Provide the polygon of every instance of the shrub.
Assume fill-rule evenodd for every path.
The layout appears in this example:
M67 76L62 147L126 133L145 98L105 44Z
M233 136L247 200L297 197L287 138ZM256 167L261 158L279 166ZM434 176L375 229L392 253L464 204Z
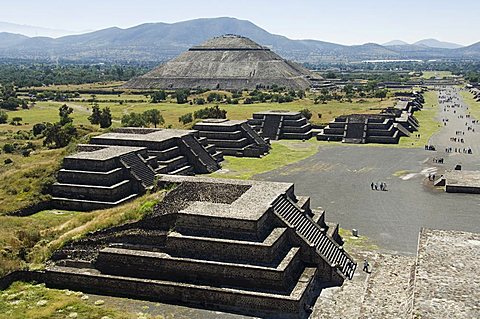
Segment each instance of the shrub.
M13 153L15 149L14 145L10 144L11 143L7 143L5 144L4 144L2 148L5 153Z
M43 133L43 132L46 128L46 127L45 123L38 123L34 125L32 129L32 132L34 136L37 136Z
M7 123L8 119L8 114L4 111L0 111L0 124L4 124Z
M312 118L312 112L307 108L303 108L305 109L300 110L300 112L303 116L309 120Z
M193 115L195 119L203 119L212 118L225 119L226 117L227 111L222 109L220 109L218 105L217 105L213 107L209 107L195 111Z
M13 160L9 158L8 158L4 160L4 163L5 165L13 163Z
M186 114L185 114L179 117L179 122L180 122L185 125L186 124L191 123L193 121L193 117L192 113L188 113Z

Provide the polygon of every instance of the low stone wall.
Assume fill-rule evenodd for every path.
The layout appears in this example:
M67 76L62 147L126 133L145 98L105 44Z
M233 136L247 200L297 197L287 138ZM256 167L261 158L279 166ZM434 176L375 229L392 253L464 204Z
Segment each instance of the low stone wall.
M280 254L286 250L288 242L288 236L285 228L275 228L263 242L252 242L240 240L229 240L205 237L187 236L183 236L177 233L170 234L167 238L165 251L171 254L178 253L182 254L182 256L197 257L208 255L210 260L244 262L252 262L270 264L281 258Z
M80 290L88 293L103 294L141 299L185 304L210 309L230 310L234 312L245 312L249 310L253 315L259 312L276 313L275 318L298 318L302 312L303 300L307 299L310 292L308 288L313 285L311 281L299 283L298 293L293 296L284 296L265 293L260 293L193 285L187 284L145 279L140 279L76 272L68 272L49 270L41 277L48 287L65 289Z
M37 213L44 210L48 210L53 208L53 203L49 200L33 204L24 208L23 208L13 211L7 213L4 215L11 216L16 216L20 217L29 216Z
M172 257L166 254L153 252L112 248L106 248L100 252L94 267L104 274L116 275L136 278L159 279L168 280L172 278L179 282L197 283L203 285L210 285L216 287L225 286L250 289L254 288L258 291L266 291L288 292L302 270L302 263L300 259L299 248L292 248L284 257L279 264L268 267L255 265L205 261L201 259L197 260L186 258Z

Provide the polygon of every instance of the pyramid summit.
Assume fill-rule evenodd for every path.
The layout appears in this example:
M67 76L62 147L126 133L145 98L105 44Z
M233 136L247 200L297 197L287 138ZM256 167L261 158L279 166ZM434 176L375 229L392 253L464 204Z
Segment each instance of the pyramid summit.
M311 72L299 64L285 60L268 48L262 46L248 38L234 35L225 35L210 39L200 45L193 47L167 63L161 65L144 75L133 79L125 84L125 88L140 89L174 89L185 88L192 89L196 88L209 89L239 90L244 89L267 88L274 85L294 89L308 89L324 79Z

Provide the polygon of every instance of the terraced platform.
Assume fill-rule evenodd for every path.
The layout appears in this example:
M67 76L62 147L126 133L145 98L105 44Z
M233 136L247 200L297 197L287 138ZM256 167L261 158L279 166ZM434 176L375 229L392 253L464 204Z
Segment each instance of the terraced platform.
M158 178L160 185L177 185L155 209L153 214L137 222L107 229L94 233L55 252L42 278L49 287L67 288L91 292L185 304L191 306L276 318L306 318L322 287L342 284L344 280L352 278L357 264L343 249L336 225L332 227L325 223L324 212L313 212L309 206L309 198L295 196L293 184L234 180L219 180L208 178L161 174Z
M120 204L131 199L153 187L156 174L189 175L214 172L220 167L219 163L223 158L223 154L215 149L215 145L209 145L207 140L198 136L198 131L149 129L141 128L121 128L112 133L108 133L91 138L91 144L79 145L79 153L66 157L63 162L63 166L58 175L58 182L54 184L52 194L54 207L69 210L89 210L107 208Z
M264 139L246 123L248 121L217 119L207 119L194 125L194 129L198 131L200 137L206 138L209 144L213 144L217 150L222 152L225 155L241 157L260 157L268 153L270 148L269 141Z
M311 138L313 134L311 125L305 117L300 112L278 111L266 111L264 112L258 112L253 114L253 118L248 120L248 124L264 138L268 138L269 140L290 139L307 140Z

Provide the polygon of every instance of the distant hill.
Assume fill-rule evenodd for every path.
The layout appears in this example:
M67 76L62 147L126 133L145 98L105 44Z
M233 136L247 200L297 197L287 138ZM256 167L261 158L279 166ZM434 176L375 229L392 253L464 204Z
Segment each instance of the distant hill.
M463 47L464 46L454 43L448 42L444 42L434 39L425 39L416 42L412 45L427 46L425 47L436 48L451 49L455 49Z
M476 57L480 58L480 51L477 47L473 47L468 51L455 51L461 49L453 49L431 48L424 45L401 45L385 46L369 43L361 45L349 46L314 40L292 40L280 35L272 34L249 21L232 18L209 18L192 20L169 24L165 23L148 23L125 29L115 27L79 35L74 35L57 38L39 37L27 38L16 35L1 34L5 41L0 38L0 58L15 58L56 60L60 59L69 60L102 62L129 61L163 61L171 59L192 46L200 44L210 38L226 34L233 34L245 36L260 44L269 47L284 58L301 62L337 62L373 59L430 58L455 57L461 58L463 54L468 54L469 58Z
M62 30L41 27L28 25L24 25L6 22L0 22L0 32L5 32L10 33L19 34L31 37L40 36L54 37L55 38L71 34L79 33L74 31Z
M382 46L393 46L408 45L408 43L404 41L400 40L394 40L390 41L386 43L382 44Z

